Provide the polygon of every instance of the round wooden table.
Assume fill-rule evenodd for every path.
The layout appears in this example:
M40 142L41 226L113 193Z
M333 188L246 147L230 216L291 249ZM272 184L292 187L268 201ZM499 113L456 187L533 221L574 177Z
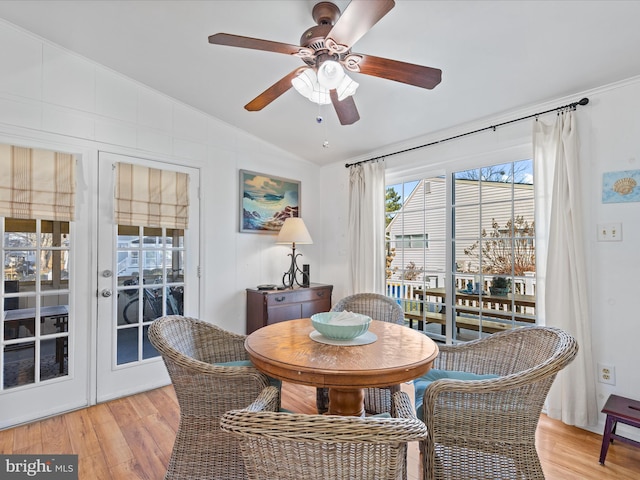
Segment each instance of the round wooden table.
M430 368L438 353L438 347L428 336L402 325L372 320L369 331L377 335L377 340L370 344L353 346L323 344L310 338L310 333L315 331L309 318L279 322L263 327L250 334L245 341L245 347L253 364L265 374L284 381L312 386L329 388L329 413L341 415L364 415L364 388L394 385L414 379L426 373Z

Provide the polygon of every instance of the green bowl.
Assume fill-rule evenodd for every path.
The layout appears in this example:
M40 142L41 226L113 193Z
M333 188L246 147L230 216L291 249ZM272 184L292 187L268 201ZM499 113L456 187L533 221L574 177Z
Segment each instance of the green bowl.
M372 318L365 315L353 313L353 318L343 323L332 323L333 318L345 312L325 312L311 315L312 326L321 334L329 339L344 340L353 339L362 335L367 332Z

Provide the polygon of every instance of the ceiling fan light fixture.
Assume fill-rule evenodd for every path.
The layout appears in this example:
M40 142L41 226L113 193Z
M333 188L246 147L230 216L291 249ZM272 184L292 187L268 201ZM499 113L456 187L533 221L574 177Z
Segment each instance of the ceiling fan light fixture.
M313 69L310 68L305 70L290 81L296 91L309 100L317 104L323 105L332 103L331 102L329 89L323 87L318 81L317 75ZM335 89L338 95L338 100L341 101L350 96L354 95L360 85L344 73L340 82Z
M331 60L327 60L322 63L318 69L317 78L321 86L328 90L336 89L340 84L345 76L345 73L343 68L338 61Z
M330 104L331 102L329 90L320 86L315 71L310 68L305 70L297 76L292 79L291 82L292 86L303 96L315 103L321 105Z
M351 53L351 47L394 7L394 0L358 0L349 2L343 13L332 1L320 1L313 7L312 16L316 25L305 30L298 45L289 44L225 33L217 33L208 37L210 44L244 48L296 56L302 59L305 65L290 72L244 106L247 111L259 111L293 87L308 100L320 105L332 103L341 125L350 125L361 119L354 100L347 97L353 96L359 85L347 76L345 72L353 72L394 81L431 90L441 82L442 71L438 69L369 55Z

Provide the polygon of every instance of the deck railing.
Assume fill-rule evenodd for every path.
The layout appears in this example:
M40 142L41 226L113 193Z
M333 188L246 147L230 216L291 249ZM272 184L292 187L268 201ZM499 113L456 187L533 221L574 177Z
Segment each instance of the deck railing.
M428 282L387 279L386 284L386 295L393 298L406 300L407 299L416 299L414 291L419 290L425 287L430 288L444 287L446 281L444 276L438 276L434 275L428 277ZM535 295L536 291L536 285L535 272L526 272L524 277L515 278L512 290L515 293L525 295ZM466 288L469 281L473 283L476 275L472 274L456 274L455 289L462 290ZM488 292L494 276L485 275L483 283L483 291Z
M473 274L456 274L455 288L456 292L453 308L455 312L456 327L491 333L526 324L535 323L535 271L522 277L515 278L512 287L512 294L508 297L493 296L489 295L492 276L484 276L483 297L466 292L469 282L473 283L476 278ZM446 306L443 289L445 282L444 277L431 279L428 283L424 282L387 280L386 284L387 296L394 298L403 309L411 327L416 319L419 325L425 323L437 323L444 326ZM429 292L424 289L434 289Z

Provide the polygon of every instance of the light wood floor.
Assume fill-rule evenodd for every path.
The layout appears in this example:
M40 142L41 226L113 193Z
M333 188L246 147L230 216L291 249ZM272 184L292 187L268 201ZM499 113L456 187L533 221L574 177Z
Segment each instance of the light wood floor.
M84 480L134 480L138 479L161 480L165 472L179 420L179 410L172 386L162 388L25 425L0 431L0 453L49 454L79 454L79 479ZM547 480L635 480L640 478L640 449L617 442L610 447L604 467L598 463L601 436L548 418L542 415L537 434L537 446ZM315 392L313 388L285 384L283 388L283 407L305 413L315 413ZM409 456L409 480L418 480L419 462L417 445L411 444Z

